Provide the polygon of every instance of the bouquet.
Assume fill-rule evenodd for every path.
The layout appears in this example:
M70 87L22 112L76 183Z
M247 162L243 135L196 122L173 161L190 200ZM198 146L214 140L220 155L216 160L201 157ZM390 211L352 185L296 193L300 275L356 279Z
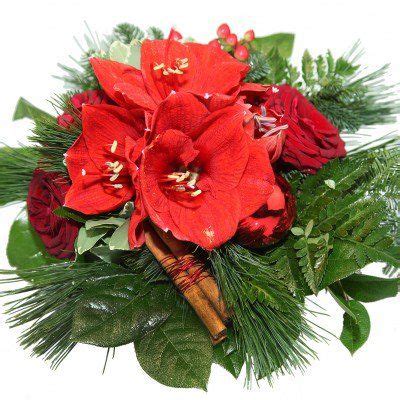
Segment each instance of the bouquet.
M6 308L11 326L27 325L20 338L21 345L57 367L79 342L112 350L132 342L142 369L159 383L174 387L206 389L212 364L216 362L237 378L245 365L246 384L264 379L271 383L278 375L304 369L316 355L311 342L329 339L329 333L319 327L318 293L326 290L343 310L343 328L339 339L352 354L367 341L371 322L364 304L397 295L399 283L398 206L400 154L396 135L363 134L360 128L394 122L400 106L392 87L382 82L388 66L368 73L358 64L360 53L358 44L346 55L336 59L330 51L315 58L306 50L299 69L290 60L295 35L282 33L257 38L251 29L240 40L225 23L217 29L217 38L205 45L185 38L173 28L165 40L162 31L152 26L146 33L131 24L120 24L105 38L87 34L85 51L75 66L61 65L67 92L52 97L53 116L20 98L13 119L31 118L34 122L29 145L14 148L4 145L0 150L0 204L26 203L10 230L7 254L12 269L2 270L2 283L15 284L1 293L11 297ZM366 275L361 270L371 262L383 263L384 277Z

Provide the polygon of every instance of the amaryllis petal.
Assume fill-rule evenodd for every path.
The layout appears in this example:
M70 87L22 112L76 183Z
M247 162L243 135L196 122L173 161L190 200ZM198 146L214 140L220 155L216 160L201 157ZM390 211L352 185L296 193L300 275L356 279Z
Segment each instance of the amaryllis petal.
M139 107L150 108L154 108L155 104L152 98L146 91L140 70L128 65L122 64L114 61L97 58L92 58L90 61L94 71L99 81L101 86L109 97L122 107L129 108Z
M170 129L178 130L192 137L193 139L193 132L197 130L200 125L210 113L206 107L200 101L194 101L192 94L182 92L178 93L172 94L157 107L152 119L152 136L156 135Z
M238 190L241 202L241 219L242 219L252 214L259 209L262 205L266 203L270 195L272 194L275 181L275 177L270 163L268 154L263 143L257 140L248 139L250 143L249 148L249 159L244 173L239 183Z

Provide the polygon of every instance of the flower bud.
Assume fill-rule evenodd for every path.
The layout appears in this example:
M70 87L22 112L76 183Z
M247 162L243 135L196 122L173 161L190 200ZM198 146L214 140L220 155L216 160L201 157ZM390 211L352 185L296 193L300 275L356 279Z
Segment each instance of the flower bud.
M236 34L229 34L225 40L227 44L233 47L235 47L238 41L237 36Z
M183 37L180 33L173 28L171 28L168 38L169 40L173 40L178 41L182 39Z
M246 61L249 57L249 53L248 49L244 46L242 45L238 45L235 50L234 55L234 57L241 61Z
M217 34L218 38L225 39L230 35L230 29L228 25L229 24L224 23L219 26L217 30Z
M254 40L255 36L254 30L248 30L244 35L244 39L246 42L250 42Z

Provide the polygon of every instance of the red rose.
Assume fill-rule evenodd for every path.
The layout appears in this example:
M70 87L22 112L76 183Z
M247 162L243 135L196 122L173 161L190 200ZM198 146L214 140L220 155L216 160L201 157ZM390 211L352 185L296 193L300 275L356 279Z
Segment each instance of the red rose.
M71 97L70 101L73 106L80 114L82 111L82 106L85 104L93 105L104 104L110 104L111 100L107 96L102 90L88 90L81 93L77 93ZM65 112L57 117L57 124L68 129L75 121L75 117L67 112Z
M38 169L34 173L29 189L27 200L28 217L32 226L41 238L49 254L60 259L68 259L74 257L74 246L75 240L78 234L79 226L77 223L54 215L53 211L64 204L65 195L70 186L59 174L46 172Z
M296 213L295 202L295 198L291 191L289 183L282 177L277 175L273 193L268 199L266 204L251 216L241 221L235 239L238 242L243 245L257 248L272 244L280 240L283 236L291 227L295 218Z
M343 140L340 138L338 129L331 124L326 117L322 114L301 94L294 88L287 85L283 85L278 87L273 87L265 103L265 110L268 117L273 117L277 119L276 126L288 126L284 131L285 135L285 142L282 151L281 160L286 163L291 165L297 169L305 172L314 173L330 160L336 158L345 156L346 152Z

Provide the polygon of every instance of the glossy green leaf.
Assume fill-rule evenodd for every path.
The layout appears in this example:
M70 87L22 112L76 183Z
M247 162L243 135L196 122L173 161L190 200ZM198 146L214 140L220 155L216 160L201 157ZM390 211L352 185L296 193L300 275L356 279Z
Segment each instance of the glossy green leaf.
M84 223L86 222L87 217L73 210L63 206L60 206L53 211L53 215L54 214L60 217L72 220L77 222Z
M135 339L135 347L138 360L145 372L154 379L162 384L173 387L186 388L199 388L206 390L212 364L213 352L209 334L192 309L185 311L176 306L174 311L166 321Z
M35 120L39 118L53 118L51 115L46 112L41 110L33 105L25 99L21 97L18 101L15 110L13 117L13 121L25 118L29 118Z
M348 307L356 317L355 319L347 313L344 314L343 319L343 329L340 338L341 341L350 352L353 355L367 340L369 336L370 330L370 319L367 311L365 307L360 303L354 300L350 300L347 304Z
M228 337L224 341L213 347L213 358L214 362L220 365L230 373L237 379L239 376L244 364L244 360L241 352L238 351L234 338L228 333Z
M9 238L7 248L7 257L11 266L21 269L32 267L36 267L60 262L60 260L48 254L42 241L32 227L28 220L27 214L24 209L17 217L12 226L9 234Z
M271 35L262 37L258 37L253 40L252 45L255 49L267 54L273 49L276 48L279 52L282 57L288 58L291 56L293 49L295 35L291 33L278 33Z
M340 293L340 287L336 284L335 284L328 288L327 289L328 291L340 307L348 314L353 318L356 319L357 317L355 313L350 309L348 305L348 301L343 297L342 293Z
M116 347L132 342L136 336L145 334L149 331L154 329L170 315L171 306L166 295L167 285L154 286L152 289L144 287L145 283L131 274L124 276L118 276L99 285L98 282L86 291L76 308L74 315L72 331L72 340L78 342L104 347Z
M359 274L355 274L341 281L341 283L346 293L355 300L363 302L369 302L378 301L387 298L396 296L398 292L398 288L400 283L400 279L398 278L389 279L366 275Z

